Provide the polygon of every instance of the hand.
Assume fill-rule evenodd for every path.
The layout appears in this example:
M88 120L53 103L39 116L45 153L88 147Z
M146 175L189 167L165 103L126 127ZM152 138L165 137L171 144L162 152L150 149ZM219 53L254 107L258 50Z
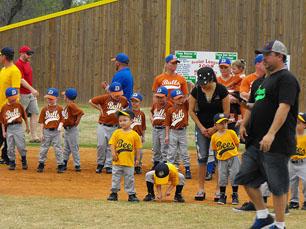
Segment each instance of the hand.
M75 126L76 128L79 124L79 122L75 122Z
M156 197L160 202L162 199L162 193L160 192L159 194L158 192Z
M167 135L165 138L165 144L169 144L169 137Z
M171 193L171 192L167 190L165 194L166 197L169 197Z
M201 127L200 130L202 134L203 135L207 137L209 137L207 129L205 127Z
M142 136L141 139L142 143L146 142L145 141L145 136Z
M108 85L109 84L105 81L101 83L101 87L104 89L106 89Z
M242 120L238 120L235 125L235 127L239 127L241 124Z
M36 90L34 89L30 92L32 93L34 97L38 97L39 96L39 92Z
M240 125L240 132L239 130L240 134L240 138L244 141L245 141L245 139L248 135L246 129L244 125Z
M59 131L61 131L62 127L60 124L57 129Z
M209 136L212 136L216 131L216 130L213 126L212 128L208 128L207 131Z
M276 136L270 133L267 133L260 142L260 150L264 152L268 152L270 149L275 137Z
M112 155L113 159L113 161L118 161L118 154L117 153L113 153Z
M26 131L26 133L29 134L30 132L30 130L27 126Z
M135 167L139 166L139 160L136 159L135 162Z
M42 135L41 138L41 142L43 142L45 138L44 139L44 135Z

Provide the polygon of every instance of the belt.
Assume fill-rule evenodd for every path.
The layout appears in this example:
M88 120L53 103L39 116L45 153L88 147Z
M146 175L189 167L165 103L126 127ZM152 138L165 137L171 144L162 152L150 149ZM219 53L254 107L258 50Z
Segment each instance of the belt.
M165 129L165 126L154 126L155 129Z
M67 130L71 129L76 126L65 126L64 129Z
M13 123L8 123L7 126L17 125L18 124L22 124L19 122L11 122Z
M54 131L58 129L56 128L45 128L50 131Z
M304 159L292 160L291 158L290 162L291 160L291 163L295 164L299 164L304 162Z
M185 130L186 128L187 127L183 127L181 128L177 128L173 130Z
M115 125L102 123L100 125L106 126L109 127L118 127L118 125L116 123Z

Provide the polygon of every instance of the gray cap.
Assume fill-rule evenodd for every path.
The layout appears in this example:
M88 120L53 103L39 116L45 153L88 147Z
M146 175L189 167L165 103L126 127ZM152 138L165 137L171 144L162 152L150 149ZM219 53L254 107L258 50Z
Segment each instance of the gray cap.
M263 49L261 49L255 50L255 54L260 54L265 53L274 52L282 54L286 56L288 55L288 51L286 47L282 42L278 40L273 40L275 41L271 41L266 44Z

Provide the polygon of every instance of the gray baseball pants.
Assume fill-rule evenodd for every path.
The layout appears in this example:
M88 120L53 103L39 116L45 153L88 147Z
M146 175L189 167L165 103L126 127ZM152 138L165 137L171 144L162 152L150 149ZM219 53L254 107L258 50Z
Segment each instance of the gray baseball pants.
M15 161L16 158L15 153L15 146L16 146L21 156L26 156L26 147L24 130L22 126L22 124L16 124L12 125L8 125L7 128L7 134L6 138L7 144L7 150L8 156L10 161Z
M112 167L112 156L110 147L109 142L110 138L112 134L117 128L118 127L111 127L105 126L101 124L98 124L97 131L97 138L98 142L97 149L97 164L102 165L105 167Z
M80 162L79 143L79 131L77 127L73 127L69 129L67 127L64 132L64 160L68 161L69 159L70 154L72 154L75 166L80 166Z
M152 147L153 153L153 162L165 162L167 161L167 157L169 145L165 143L165 139L166 135L165 128L163 129L158 129L153 127L152 130L152 139L153 149Z
M117 165L113 165L112 172L112 185L111 192L112 192L116 193L120 191L120 185L121 177L124 177L124 186L125 192L129 195L135 194L134 175L134 167L122 166Z

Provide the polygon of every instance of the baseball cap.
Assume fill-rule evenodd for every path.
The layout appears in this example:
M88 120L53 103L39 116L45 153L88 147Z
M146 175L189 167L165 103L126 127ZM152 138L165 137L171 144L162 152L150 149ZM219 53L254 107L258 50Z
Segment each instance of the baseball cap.
M158 88L157 89L155 95L159 97L164 97L168 95L168 89L166 87L162 86Z
M129 62L129 57L124 53L118 53L117 56L111 59L113 61L119 61L117 62L128 64Z
M6 89L5 93L7 98L10 97L18 97L18 90L15 88L10 87Z
M172 62L172 63L177 62L175 63L180 63L180 62L175 55L171 54L169 55L165 58L165 62L167 63Z
M66 96L68 99L72 100L76 99L77 95L77 90L74 88L69 88L64 92L61 93Z
M285 55L285 56L288 55L288 51L286 47L281 41L277 40L274 40L267 43L266 44L263 48L264 49L259 49L255 50L255 54L259 54L273 52L279 53Z
M128 109L124 110L121 110L117 111L117 117L122 116L126 116L131 118L132 120L135 116L135 114L133 113L134 112Z
M158 185L163 185L168 184L169 178L169 168L167 164L162 162L160 162L160 163L156 165L154 175L155 184Z
M256 55L254 62L255 65L258 63L262 62L264 58L263 54L260 54Z
M136 92L132 94L131 99L135 99L139 101L142 101L143 100L143 96L139 93Z
M298 119L302 122L306 124L306 113L300 112L298 115Z
M172 91L171 92L170 94L171 98L176 99L180 98L185 95L183 93L181 90L177 89Z
M56 99L59 95L58 89L56 88L48 88L47 93L44 97L47 98L52 99Z
M212 68L208 67L202 67L204 68L200 68L197 72L197 83L200 85L206 85L210 82L216 77L215 74L214 70Z
M29 55L31 55L35 52L33 51L32 51L30 47L25 45L23 46L19 49L19 53L25 53Z
M123 92L121 84L117 82L114 82L110 84L109 89L110 92L115 95L123 95Z
M11 59L15 58L14 57L14 49L9 47L5 47L1 50L0 55L3 55Z
M220 65L230 66L231 64L231 60L227 58L221 58L219 61L219 65L222 66Z
M214 121L217 125L218 124L225 120L228 121L228 119L226 115L222 113L217 113L219 114L214 115Z

